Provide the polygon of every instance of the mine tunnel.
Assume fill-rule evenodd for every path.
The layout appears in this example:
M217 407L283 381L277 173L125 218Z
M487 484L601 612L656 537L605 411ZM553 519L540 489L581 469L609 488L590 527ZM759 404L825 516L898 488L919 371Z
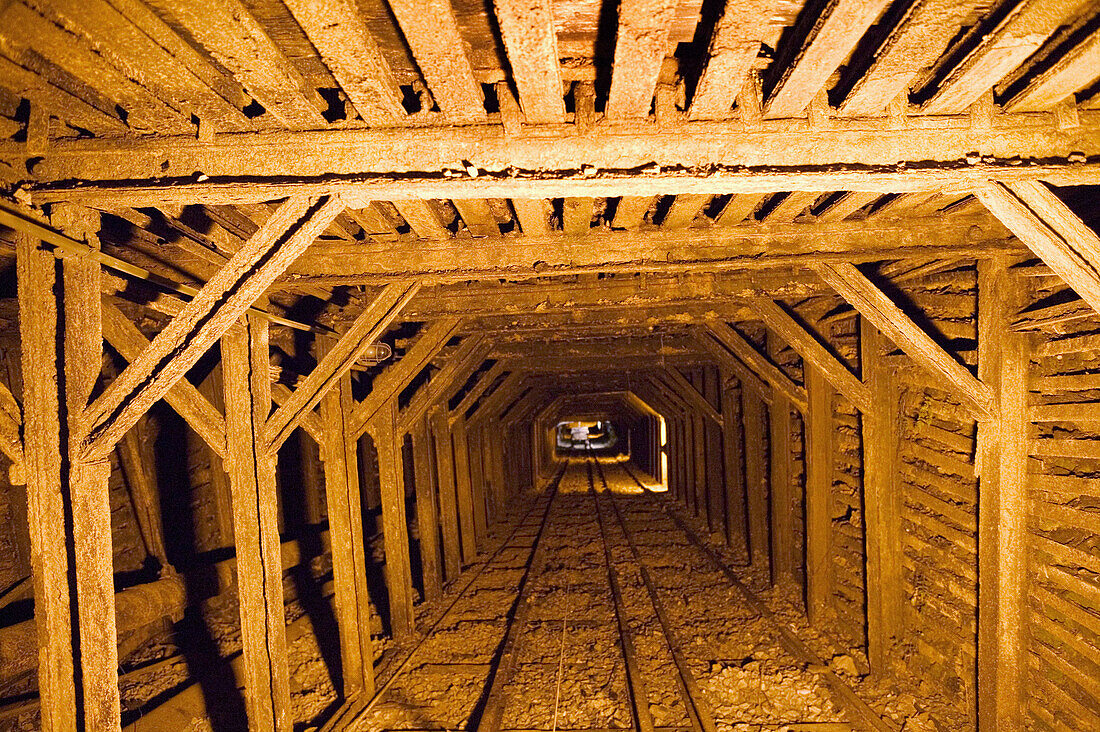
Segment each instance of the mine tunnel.
M1084 732L1100 728L1100 5L1087 0L0 0L0 732L443 732Z

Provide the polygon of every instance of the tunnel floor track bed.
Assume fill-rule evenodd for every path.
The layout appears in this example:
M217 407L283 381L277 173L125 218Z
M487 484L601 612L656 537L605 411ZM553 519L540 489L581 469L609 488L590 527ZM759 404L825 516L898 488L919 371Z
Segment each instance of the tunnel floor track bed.
M668 505L667 499L638 482L625 463L588 458L569 462L529 504L514 515L494 553L468 571L432 617L422 617L423 636L381 672L379 692L328 726L356 730L430 730L527 731L558 730L667 732L892 730L841 679L814 657Z

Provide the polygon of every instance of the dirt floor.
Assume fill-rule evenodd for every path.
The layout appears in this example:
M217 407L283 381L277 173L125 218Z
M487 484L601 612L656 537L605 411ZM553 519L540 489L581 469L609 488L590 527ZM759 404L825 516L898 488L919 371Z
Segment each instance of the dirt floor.
M637 482L628 466L616 461L572 461L556 488L535 498L495 556L469 571L477 576L465 592L453 587L435 618L421 617L422 623L436 625L396 677L383 664L380 681L393 680L374 705L348 728L358 730L472 729L481 719L499 719L500 730L710 729L760 732L793 729L839 730L864 728L824 679L831 672L860 691L861 696L896 729L908 732L943 729L926 709L896 684L870 684L860 671L866 662L859 654L837 653L823 634L810 630L790 599L775 591L762 597L776 620L758 613L697 541L672 519L668 498ZM812 665L789 654L781 641L777 620L800 634L823 663ZM765 586L748 573L747 583Z

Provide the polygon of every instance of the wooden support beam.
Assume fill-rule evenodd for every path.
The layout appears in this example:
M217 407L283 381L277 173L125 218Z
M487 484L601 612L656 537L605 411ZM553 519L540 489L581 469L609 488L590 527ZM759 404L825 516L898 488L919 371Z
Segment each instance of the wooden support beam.
M1013 112L1037 112L1050 109L1064 102L1075 105L1074 93L1088 86L1096 77L1096 70L1100 65L1100 33L1093 32L1033 79L1020 91L1012 96L1005 105L1005 110Z
M269 449L275 452L299 424L303 415L312 411L327 391L335 385L343 375L347 373L368 347L385 333L404 307L419 292L420 282L414 281L410 283L393 283L384 288L331 347L313 370L269 419L265 433Z
M793 524L801 514L795 510L791 471L791 401L785 396L777 394L770 408L769 421L769 454L770 468L768 473L771 523L770 528L771 545L770 550L772 583L789 585L795 582L794 570L799 558L795 554Z
M667 229L682 229L690 227L698 215L713 197L705 194L681 194L676 197L672 205L662 221L661 226Z
M832 203L825 209L818 212L815 217L817 222L832 222L841 221L881 197L882 194L875 192L848 192Z
M163 398L187 423L219 457L226 458L225 420L221 412L186 379L180 379ZM104 300L102 307L103 333L105 339L127 362L136 359L149 344L148 340L132 322L116 306Z
M436 240L445 240L451 238L451 233L444 225L439 215L428 201L418 200L409 200L393 201L394 205L416 235L421 239Z
M722 366L730 370L743 383L747 386L766 396L766 400L770 402L771 396L771 387L739 359L709 335L705 329L697 329L694 334L697 343Z
M744 418L746 501L748 516L748 539L751 563L756 568L766 570L770 565L771 559L768 516L769 488L766 466L767 456L765 441L766 428L765 419L766 410L764 401L756 390L742 382L742 406Z
M871 404L869 389L854 375L848 366L840 361L827 346L822 343L818 336L799 323L776 301L766 298L754 298L752 302L752 308L763 320L765 325L781 337L805 360L815 366L832 385L862 412L869 411Z
M447 423L451 433L454 457L454 468L463 560L467 565L476 561L478 541L484 536L485 526L483 522L479 525L470 473L470 466L465 419L460 414L455 424Z
M532 124L564 123L565 109L556 29L550 0L494 0L495 15L506 50L513 77L519 96L519 102L527 123Z
M773 363L761 353L739 333L722 321L712 321L706 325L709 334L745 364L759 379L764 381L773 389L777 396L781 394L804 414L808 405L805 388L796 384Z
M321 400L320 409L324 428L319 436L320 455L324 465L325 491L330 537L335 597L335 611L340 644L343 686L342 693L345 700L358 693L370 696L375 690L373 646L370 635L370 599L366 575L367 559L364 535L357 449L358 438L350 430L349 419L354 400L350 373L345 371Z
M861 418L864 451L863 464L867 593L866 603L868 658L874 676L889 675L891 654L897 640L903 638L906 624L903 589L902 501L898 475L901 407L899 390L892 365L885 358L892 345L867 319L860 319L860 351L865 381L871 393L872 406Z
M975 194L989 210L1095 310L1100 313L1100 237L1093 231L1046 186L1040 183L1018 184L991 183L975 189Z
M829 5L822 15L799 20L806 25L799 37L799 46L793 48L792 52L778 57L776 62L781 71L764 105L765 115L769 118L790 118L802 115L813 99L825 86L829 77L849 56L866 31L889 4L888 0L840 0Z
M995 399L991 389L971 374L966 368L953 358L917 325L884 293L851 264L815 265L814 270L849 303L920 365L943 378L945 386L950 386L953 392L974 414L979 421L995 419Z
M653 202L654 196L622 196L616 205L614 216L611 223L612 227L618 229L636 230L642 225L645 216Z
M675 18L677 3L673 0L622 0L618 7L618 23L610 89L607 104L606 113L609 119L645 118L649 115L662 65L669 51L668 44L669 31Z
M792 223L821 196L821 192L811 191L794 191L789 194L766 214L763 220L768 223Z
M156 479L156 464L153 446L149 440L147 420L142 419L126 434L118 446L119 465L129 492L140 534L148 554L157 560L163 573L171 574L175 571L168 560L163 527L160 497Z
M385 574L389 600L391 630L396 640L403 641L415 633L415 616L413 608L411 561L405 509L404 473L401 456L401 442L396 427L398 403L394 397L372 417L367 427L377 451L381 494L382 523L385 552Z
M742 404L743 388L733 380L730 372L723 369L721 373L721 400L723 421L722 438L723 471L724 479L726 543L739 557L750 557L748 540L747 513L747 486L745 478L744 427L744 414Z
M439 108L450 122L458 124L480 123L487 119L481 91L466 51L466 44L460 33L451 0L393 0L387 4L399 23L402 33Z
M664 368L657 374L657 378L664 383L678 396L683 399L693 412L705 416L721 427L724 423L722 415L707 400L679 371L673 368Z
M446 418L445 410L438 406L426 415L430 422L434 441L437 482L443 542L443 561L444 575L447 581L453 581L462 570L462 551L460 522L455 473L455 463L451 430Z
M978 691L978 729L982 732L1024 729L1024 705L1027 679L1028 585L1027 559L1030 425L1028 406L1032 348L1029 334L1013 333L1010 326L1015 315L1026 302L1026 288L1012 277L1006 259L979 264L979 374L996 394L999 419L980 425L976 463L980 484L978 515Z
M313 206L304 198L290 198L273 215L132 362L89 408L89 433L86 449L88 456L104 456L131 426L157 401L165 396L218 338L222 335L314 240L345 207L339 199L330 199Z
M820 628L832 612L833 583L832 578L832 513L831 508L833 477L833 390L823 372L812 364L805 364L808 399L808 408L805 421L806 439L805 535L806 607L809 621Z
M500 230L499 225L487 201L483 198L472 198L452 201L471 235L477 237L491 237L496 238L500 236ZM468 246L469 242L465 240L464 245Z
M456 333L462 324L461 318L445 317L431 324L403 356L384 371L373 381L370 393L356 405L351 415L350 422L353 434L361 435L372 416L400 393L423 369L438 353Z
M474 384L451 413L450 420L452 424L460 417L464 418L469 410L482 396L506 371L502 362L495 362L490 368L482 373Z
M550 211L545 199L513 198L511 201L513 209L519 222L522 234L532 236L551 236L552 230L549 221Z
M772 16L778 4L775 0L734 0L727 2L711 36L707 59L689 107L689 118L695 120L720 120L730 117L734 101L744 85L759 52L763 27L759 18Z
M436 473L433 446L430 432L429 417L425 416L416 425L411 433L413 453L416 513L425 601L434 601L442 595L443 581L440 550L440 529L435 480Z
M1027 0L1016 5L1001 17L995 29L985 28L980 41L945 77L937 80L936 91L922 107L922 112L928 114L957 114L963 112L980 97L991 89L1042 45L1047 38L1081 6L1080 0Z
M563 232L567 235L577 237L584 237L588 235L590 229L594 203L593 199L589 197L566 197L563 204Z
M520 387L527 377L527 373L517 370L512 370L508 375L487 397L483 398L467 419L467 423L481 425L483 421L491 417L500 409L506 406L506 400L514 399Z
M466 338L441 370L432 376L428 383L414 394L405 410L399 415L398 426L402 432L407 432L415 421L434 404L448 399L482 363L488 353L490 346L486 339L480 336L471 336Z
M292 723L278 516L275 455L265 448L264 427L271 408L268 320L249 314L237 327L229 329L222 338L222 354L228 452L226 463L231 485L244 663L244 682L250 729L291 731Z

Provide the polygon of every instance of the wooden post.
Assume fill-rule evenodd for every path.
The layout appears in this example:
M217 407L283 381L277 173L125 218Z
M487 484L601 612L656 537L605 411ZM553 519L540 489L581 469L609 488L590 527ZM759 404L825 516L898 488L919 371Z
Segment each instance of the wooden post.
M78 713L74 683L72 623L64 498L62 491L62 460L58 372L63 366L57 359L58 314L55 292L57 275L55 257L40 248L38 241L20 233L17 237L17 268L22 356L25 452L32 574L34 587L36 628L38 637L38 673L42 729L46 732L68 732L76 730Z
M708 419L704 423L705 433L706 482L705 493L707 500L708 526L712 534L719 531L723 537L728 537L728 532L723 474L725 462L721 429L719 425ZM703 397L718 411L721 407L719 388L719 376L716 368L708 367L703 370Z
M805 545L807 614L812 624L819 625L828 614L832 598L830 501L833 478L833 389L823 374L816 366L806 363L806 383L808 395L806 465L805 517L806 525Z
M320 401L321 418L325 426L320 452L323 463L335 593L335 611L340 641L344 688L343 697L348 698L359 692L370 694L374 692L373 650L370 634L370 604L367 582L363 524L356 439L352 435L348 421L354 402L350 373L345 373Z
M724 374L721 390L721 401L723 421L722 436L723 469L724 481L726 539L727 545L748 557L749 551L747 537L746 487L742 447L743 443L743 417L740 405L740 388L729 380L729 376Z
M768 511L768 477L766 468L765 419L765 404L759 393L742 382L743 417L745 448L745 472L750 558L754 567L763 568L770 566L770 553Z
M1027 418L1028 375L1031 348L1027 335L1013 332L1009 326L1023 299L1021 286L1012 280L1005 256L979 262L979 378L993 389L998 402L1000 419L979 425L978 469L980 477L978 535L979 554L978 651L978 719L980 732L1016 732L1023 729L1026 664L1027 562L1028 441L1030 429Z
M118 681L117 635L114 602L114 583L109 482L111 467L108 457L88 458L85 443L91 427L88 421L88 406L102 367L102 343L101 271L98 261L86 256L72 255L63 258L63 293L64 373L62 379L65 394L64 417L68 423L68 478L72 520L80 659L77 675L82 686L84 728L90 730L121 729L121 708ZM55 211L55 223L97 248L98 214L66 205Z
M417 521L420 540L420 551L425 600L434 600L442 595L442 573L440 561L439 524L434 479L432 448L429 429L429 418L426 414L417 422L412 434Z
M478 538L484 536L484 524L479 525L472 489L470 474L470 464L465 421L461 416L450 428L452 438L457 498L457 505L460 524L462 554L464 562L468 564L476 560Z
M457 495L455 484L455 469L451 433L445 410L438 406L429 413L435 445L435 459L440 512L440 523L442 527L444 567L446 580L451 581L460 573L462 565L461 542Z
M691 418L692 480L693 485L694 515L699 516L700 512L706 512L708 507L706 498L707 484L707 466L705 424L705 418L697 414L693 414ZM705 517L710 531L712 521L709 515Z
M769 427L771 522L771 541L772 581L777 584L794 583L793 569L795 558L792 523L795 518L792 507L790 464L791 404L786 397L775 392L771 409Z
M245 688L250 730L292 730L285 630L285 617L274 455L267 450L264 429L272 404L270 380L268 320L260 316L248 315L222 337L222 354L228 454L227 466L231 485L237 562Z
M167 557L155 471L155 459L148 436L148 420L143 417L123 438L118 445L119 462L132 499L139 528L148 553L157 559L163 571L173 572Z
M471 483L475 514L475 527L480 525L484 529L488 526L489 518L486 498L485 483L483 469L483 452L481 444L481 431L477 428L471 429L467 426L463 417L463 428L467 435L467 442Z
M203 441L203 448L209 456L211 484L215 505L215 518L218 530L217 536L221 546L227 548L235 544L231 490L226 462ZM222 363L217 363L206 378L198 387L199 392L209 400L214 407L224 412L224 379Z
M415 618L413 610L412 584L410 554L406 520L404 480L400 446L396 432L398 412L397 401L395 397L389 404L380 409L367 426L377 450L382 509L382 519L386 561L386 580L388 589L392 632L396 640L403 641L415 631Z
M901 519L902 503L897 479L900 405L898 388L890 365L884 355L893 346L868 320L861 319L861 357L864 379L871 391L872 409L862 415L863 443L864 447L863 478L865 516L868 657L873 675L888 674L889 655L894 643L904 632L902 548Z

